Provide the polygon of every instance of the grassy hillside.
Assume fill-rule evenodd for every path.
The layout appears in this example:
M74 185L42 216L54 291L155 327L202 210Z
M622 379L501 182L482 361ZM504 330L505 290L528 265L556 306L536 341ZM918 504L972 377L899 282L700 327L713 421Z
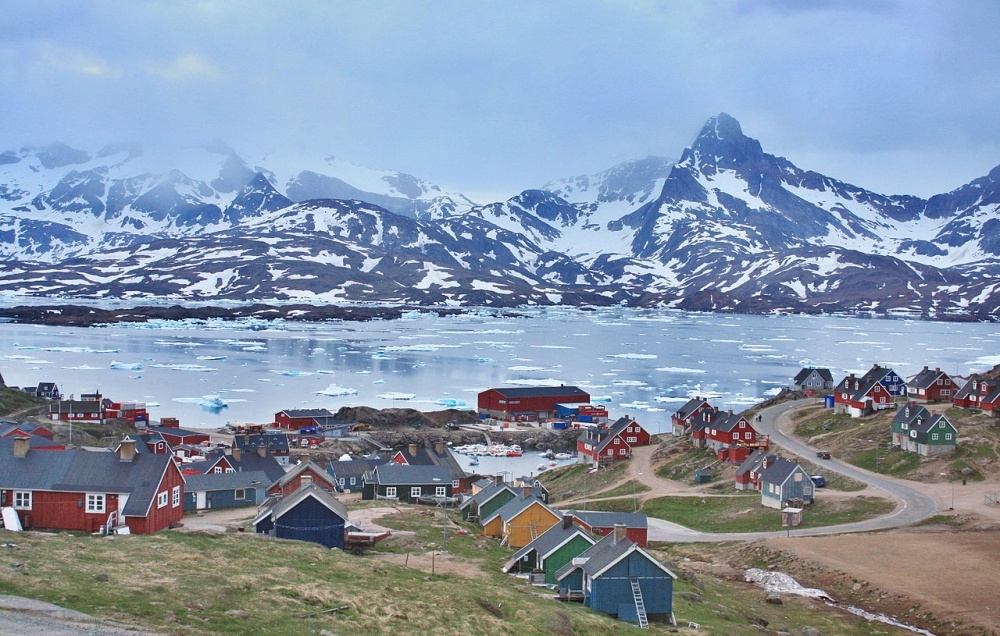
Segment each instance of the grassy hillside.
M379 520L397 531L377 552L358 557L306 543L270 540L244 533L216 535L170 531L151 536L92 537L68 534L0 533L0 540L16 543L5 552L11 567L0 568L0 592L40 599L101 617L176 634L314 634L323 630L340 634L555 635L669 633L674 627L653 623L648 633L576 605L554 601L553 593L501 574L498 567L513 553L493 539L477 536L471 527L425 507L399 505L400 513ZM732 576L699 576L684 567L688 552L673 553L667 546L652 551L681 577L675 584L675 609L683 634L748 636L761 634L762 625L787 632L812 625L826 636L903 634L884 625L872 624L815 601L790 597L781 605L764 603L765 592ZM441 564L446 558L459 573L429 573L427 552L439 550L445 537L447 554L435 553ZM417 561L419 556L425 570L386 561ZM687 629L689 620L702 624L700 630ZM454 533L457 524L469 533ZM701 553L716 549L701 545Z

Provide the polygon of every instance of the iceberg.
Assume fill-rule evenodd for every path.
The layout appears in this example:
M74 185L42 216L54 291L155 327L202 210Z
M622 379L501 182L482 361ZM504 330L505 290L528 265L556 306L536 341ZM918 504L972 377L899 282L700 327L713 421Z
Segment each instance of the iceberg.
M356 389L340 386L335 384L331 384L324 389L316 391L316 394L335 397L350 395L354 395L358 393Z
M124 362L112 361L108 368L117 370L140 371L144 369L143 365L137 362L135 363L128 363Z

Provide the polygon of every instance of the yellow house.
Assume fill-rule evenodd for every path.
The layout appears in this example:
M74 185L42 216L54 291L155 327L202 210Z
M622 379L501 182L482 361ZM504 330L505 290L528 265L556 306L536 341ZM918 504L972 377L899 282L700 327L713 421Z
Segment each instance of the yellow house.
M515 498L497 510L488 518L483 520L483 533L488 536L501 538L503 543L513 548L521 548L561 521L562 516L532 494L526 497Z

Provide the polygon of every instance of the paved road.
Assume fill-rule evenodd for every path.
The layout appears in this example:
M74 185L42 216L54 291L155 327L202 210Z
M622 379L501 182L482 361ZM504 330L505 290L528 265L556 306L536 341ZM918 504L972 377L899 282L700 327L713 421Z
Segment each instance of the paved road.
M889 497L897 502L897 506L890 514L864 521L818 528L795 528L778 531L747 533L709 533L696 531L664 520L648 518L648 540L674 542L713 542L747 540L791 536L813 536L863 532L908 526L927 518L936 513L937 505L933 498L902 481L867 471L833 458L829 460L821 460L828 471L840 473L882 491ZM754 425L759 433L770 436L772 443L782 447L788 453L811 459L815 458L816 450L785 434L782 429L790 425L789 411L816 403L799 400L775 405L761 411L762 420Z

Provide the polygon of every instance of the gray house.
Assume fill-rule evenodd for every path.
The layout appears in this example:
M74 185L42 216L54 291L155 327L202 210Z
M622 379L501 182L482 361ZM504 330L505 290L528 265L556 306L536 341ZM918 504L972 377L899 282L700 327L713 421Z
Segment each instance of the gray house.
M765 506L775 508L780 510L788 506L790 500L797 500L805 504L811 504L814 497L814 485L808 473L797 464L786 458L778 457L761 473L760 478L761 504Z
M806 391L810 390L815 391L832 390L835 385L833 377L829 369L825 368L804 368L793 378L793 385L795 389Z

